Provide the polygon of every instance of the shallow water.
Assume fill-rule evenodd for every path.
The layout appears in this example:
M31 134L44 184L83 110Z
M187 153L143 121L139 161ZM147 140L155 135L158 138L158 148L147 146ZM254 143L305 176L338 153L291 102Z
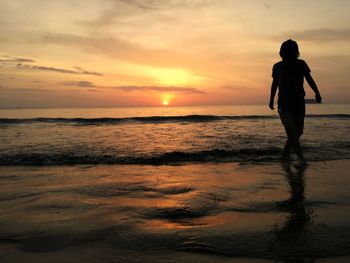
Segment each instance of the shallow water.
M150 108L0 110L0 236L0 262L227 262L349 262L350 240L349 172L350 144L350 105L308 105L302 144L309 165L305 167L296 166L293 155L290 163L281 163L278 158L285 139L284 130L276 113L262 106L241 106Z
M229 259L252 263L251 258L258 260L275 260L279 262L341 262L350 253L350 202L348 172L350 163L346 160L324 162L315 162L306 167L297 167L293 162L258 165L240 165L236 163L206 164L191 164L176 166L127 165L99 166L55 166L47 167L9 166L0 168L1 191L0 200L1 213L0 218L0 259L4 262L15 262L24 258L31 258L40 261L52 256L59 262L79 262L86 260L93 262L203 262L224 262ZM318 261L322 257L334 261Z

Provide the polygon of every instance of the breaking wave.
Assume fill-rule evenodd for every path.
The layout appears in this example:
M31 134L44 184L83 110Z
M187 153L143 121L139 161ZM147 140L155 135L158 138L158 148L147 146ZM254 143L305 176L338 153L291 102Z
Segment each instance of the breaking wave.
M0 154L0 165L61 165L90 164L94 165L101 164L140 164L161 165L187 163L210 162L228 162L232 161L239 162L274 162L280 160L281 149L276 147L268 147L258 149L246 148L234 150L215 149L202 151L186 152L176 151L142 156L118 156L111 154L82 154L69 152L47 153L28 153ZM311 161L320 161L342 159L350 158L347 154L341 153L337 154L333 152L333 154L327 154L319 150L307 149L309 152L308 159ZM312 153L317 151L317 155ZM349 146L345 145L346 149Z
M160 123L193 122L208 122L228 120L257 120L272 119L276 119L279 117L276 115L246 115L228 116L206 115L187 115L183 116L161 116L139 117L113 118L30 118L26 119L4 118L0 118L0 124L19 124L42 123L57 123L66 124L89 125L111 125L129 123ZM305 116L308 118L315 118L338 119L350 119L350 114L313 114Z

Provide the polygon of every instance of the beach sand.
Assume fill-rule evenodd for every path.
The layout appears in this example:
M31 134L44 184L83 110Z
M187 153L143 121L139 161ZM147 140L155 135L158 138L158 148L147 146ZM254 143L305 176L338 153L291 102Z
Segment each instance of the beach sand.
M0 171L1 188L0 193L0 262L193 262L350 262L350 181L348 177L350 168L349 159L323 162L311 162L307 167L297 167L294 162L254 164L227 163L187 164L173 166L129 165L66 166L1 166Z

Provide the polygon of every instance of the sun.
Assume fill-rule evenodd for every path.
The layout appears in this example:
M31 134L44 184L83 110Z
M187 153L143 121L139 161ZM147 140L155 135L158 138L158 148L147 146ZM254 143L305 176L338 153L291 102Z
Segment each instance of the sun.
M161 103L163 106L167 106L169 105L171 100L174 98L174 94L168 93L164 93L163 95L162 93L160 100L161 98Z

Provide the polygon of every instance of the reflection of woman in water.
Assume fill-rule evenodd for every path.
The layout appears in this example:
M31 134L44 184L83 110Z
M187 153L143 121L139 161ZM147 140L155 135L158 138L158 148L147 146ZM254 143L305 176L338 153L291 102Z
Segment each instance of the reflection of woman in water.
M292 40L288 40L283 42L280 49L280 55L282 60L274 65L272 74L273 80L271 87L271 92L269 106L272 111L274 108L274 98L278 87L279 90L278 97L278 111L288 137L282 155L283 158L288 158L292 147L301 162L306 163L301 149L299 139L303 132L305 112L305 104L304 99L305 93L303 85L304 76L311 88L315 93L316 102L321 103L322 99L315 82L311 76L309 67L304 60L298 59L300 53L296 42Z
M290 188L290 192L291 196L288 200L278 203L278 207L279 209L288 213L288 218L283 226L274 230L275 237L273 249L277 258L282 260L278 262L292 262L309 263L316 262L309 256L305 255L305 251L308 251L307 237L308 229L312 224L311 213L312 211L305 208L304 203L305 196L304 191L305 183L304 178L304 174L307 166L296 166L294 171L289 162L282 162L282 168L284 169L286 178Z

